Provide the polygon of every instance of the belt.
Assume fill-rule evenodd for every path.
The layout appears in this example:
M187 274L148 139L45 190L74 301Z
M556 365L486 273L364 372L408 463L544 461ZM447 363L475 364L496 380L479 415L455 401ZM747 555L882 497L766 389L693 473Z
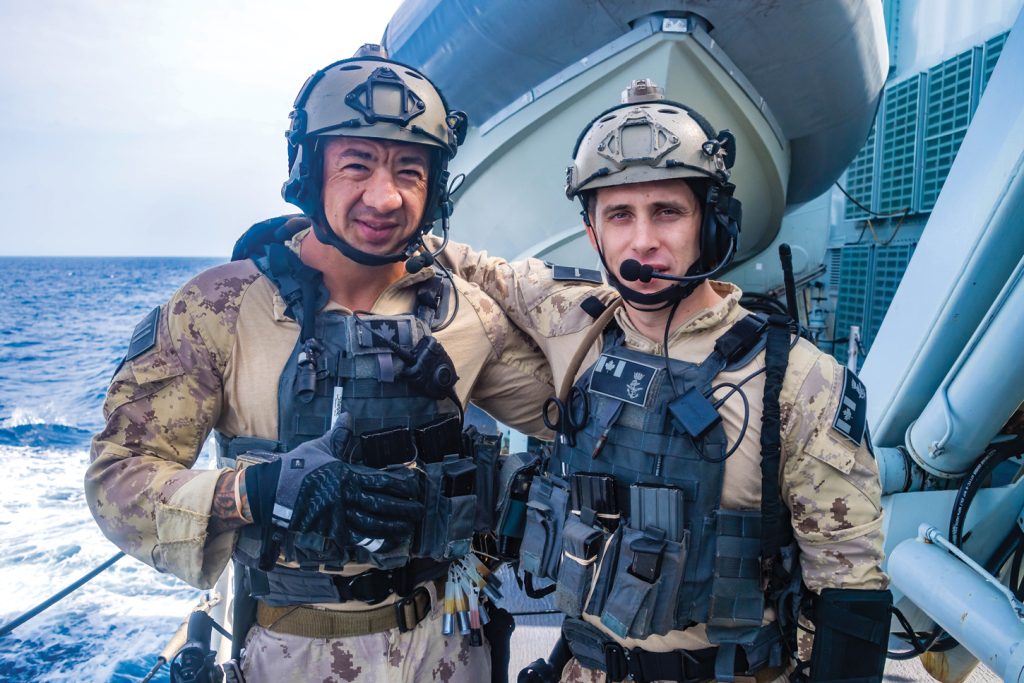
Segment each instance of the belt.
M605 664L604 669L610 681L620 681L628 678L641 683L652 681L675 681L681 683L698 683L715 679L715 664L718 648L713 647L700 650L679 650L668 652L650 652L639 648L627 649L612 640L604 644ZM787 666L762 667L752 674L737 673L734 679L737 683L767 683L786 673Z
M259 625L274 632L310 638L339 638L365 635L397 629L402 633L410 631L429 615L431 607L430 594L424 586L420 586L407 596L399 599L396 603L363 611L334 611L299 605L295 606L274 607L258 601L256 620Z
M339 595L339 602L345 602L355 600L365 602L372 605L381 602L394 594L401 596L410 595L416 582L414 578L415 572L411 564L407 564L401 567L391 570L370 569L353 576L331 575L331 579Z

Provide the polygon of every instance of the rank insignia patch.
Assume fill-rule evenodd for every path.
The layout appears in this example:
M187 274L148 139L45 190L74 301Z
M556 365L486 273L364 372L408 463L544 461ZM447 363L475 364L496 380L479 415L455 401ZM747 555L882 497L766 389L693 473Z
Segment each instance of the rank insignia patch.
M661 369L637 362L619 358L603 353L596 363L590 379L588 390L642 407L646 406L654 378Z
M160 311L160 307L156 307L136 326L131 339L123 362L130 361L138 357L155 346L157 335Z
M866 428L866 400L867 394L865 386L851 369L844 368L844 377L842 394L838 408L832 424L833 429L858 446L862 443Z
M603 279L600 272L593 269L581 268L559 265L552 265L552 278L556 281L579 281L588 282L596 284L603 284Z

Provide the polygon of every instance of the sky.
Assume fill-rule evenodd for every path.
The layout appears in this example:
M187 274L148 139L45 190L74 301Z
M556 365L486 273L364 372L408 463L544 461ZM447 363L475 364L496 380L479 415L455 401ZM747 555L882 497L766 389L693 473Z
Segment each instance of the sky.
M251 224L270 216L298 211L280 199L280 187L287 174L285 132L293 99L306 78L322 66L351 55L362 43L379 41L400 0L288 0L48 0L0 2L0 195L6 214L0 224L0 256L119 256L142 255L227 257L237 236Z

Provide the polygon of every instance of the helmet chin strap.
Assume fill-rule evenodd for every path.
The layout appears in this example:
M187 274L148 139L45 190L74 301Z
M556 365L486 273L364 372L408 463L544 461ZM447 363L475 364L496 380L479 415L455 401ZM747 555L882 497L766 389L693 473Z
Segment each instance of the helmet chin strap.
M405 261L410 258L421 242L421 238L424 231L422 228L415 231L405 242L401 251L383 255L372 254L359 249L350 244L330 229L322 208L311 219L312 227L318 240L335 248L348 258L362 265L369 266L381 266Z
M662 289L652 293L644 293L631 289L621 282L608 265L601 245L599 240L595 239L599 256L608 278L609 283L622 297L627 304L639 311L659 311L671 307L692 294L699 285L704 282L706 278L680 283L674 283ZM685 275L689 277L699 275L699 259L688 270Z

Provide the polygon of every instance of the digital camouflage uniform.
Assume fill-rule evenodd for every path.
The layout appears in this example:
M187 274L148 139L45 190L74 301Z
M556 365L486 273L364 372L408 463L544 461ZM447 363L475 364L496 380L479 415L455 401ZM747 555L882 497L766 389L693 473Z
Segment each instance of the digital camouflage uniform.
M249 261L237 261L211 268L187 282L161 310L154 348L122 365L113 379L104 405L105 427L94 439L84 486L90 507L103 532L129 555L202 589L213 587L230 559L237 531L211 535L209 525L215 487L223 470L190 470L212 428L228 436L245 435L275 440L278 433L278 379L299 334L299 326L285 315L285 304L270 281ZM443 639L436 612L409 633L387 632L340 640L312 640L269 633L257 625L250 632L251 652L242 665L250 681L296 681L407 680L480 681L490 677L487 647L467 648L463 638ZM453 360L460 378L455 390L463 405L470 400L509 424L530 433L545 433L538 407L552 391L550 371L534 345L511 325L496 304L475 286L455 278L462 303L453 324L435 335ZM380 314L403 314L413 310L416 285L434 275L429 267L389 285L371 311ZM366 604L349 602L324 608L358 610ZM366 566L348 566L344 573L359 573ZM307 234L299 233L293 247ZM333 302L326 307L344 310Z
M878 469L865 437L858 445L832 427L843 393L844 369L831 357L801 338L791 350L780 398L782 447L781 492L792 517L793 530L800 549L800 563L805 584L816 593L826 588L884 589L889 581L881 569L883 558L882 515ZM549 266L535 259L512 263L451 243L445 255L458 273L477 284L504 307L510 318L533 338L550 361L556 386L560 385L579 343L595 320L580 307L580 302L593 295L607 303L619 296L611 287L555 281ZM750 405L747 432L741 445L726 462L721 503L723 508L759 510L761 486L760 428L765 378L764 372L744 386ZM691 317L669 335L669 356L698 364L710 354L716 340L747 312L739 305L740 289L727 283L711 283L722 299L718 304ZM656 652L709 648L702 624L641 641L615 637L596 616L584 615L586 620L623 645ZM623 308L614 314L628 348L651 354L662 354L662 346L636 331ZM736 394L718 409L730 444L735 442L743 421L743 403ZM604 681L604 673L587 669L573 659L563 673L563 681ZM749 366L717 375L716 382L735 382L765 364L762 350ZM579 368L576 377L599 357L601 344L600 336ZM803 632L800 643L801 659L809 660L811 638Z

